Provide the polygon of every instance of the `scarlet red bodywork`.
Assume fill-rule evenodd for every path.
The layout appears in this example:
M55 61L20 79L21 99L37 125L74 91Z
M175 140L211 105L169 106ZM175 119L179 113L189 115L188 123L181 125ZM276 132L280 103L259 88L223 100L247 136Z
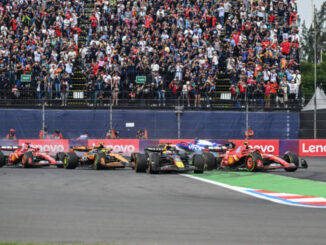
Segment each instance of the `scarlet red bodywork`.
M241 167L245 162L248 156L252 153L259 154L262 158L262 162L260 159L257 163L259 169L263 170L267 170L283 168L291 169L298 168L292 164L286 161L280 157L270 154L264 153L259 149L250 148L246 143L239 146L234 147L233 149L229 149L224 152L220 155L220 167Z
M29 163L29 165L34 166L51 166L49 165L63 166L63 162L58 162L52 157L47 153L43 153L39 151L40 149L36 147L30 146L28 143L27 145L14 147L1 147L1 150L5 152L7 151L11 152L7 156L7 161L8 165L16 166L17 165L21 163L24 164L22 161L23 157L25 153L29 152L33 155L33 159Z

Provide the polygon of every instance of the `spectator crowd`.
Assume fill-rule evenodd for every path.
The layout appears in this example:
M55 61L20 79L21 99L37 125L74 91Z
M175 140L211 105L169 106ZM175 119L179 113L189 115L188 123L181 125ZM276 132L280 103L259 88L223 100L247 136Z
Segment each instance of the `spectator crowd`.
M27 91L36 91L30 95L35 96L41 101L42 97L53 99L64 97L68 93L70 80L72 74L73 64L77 54L78 36L80 30L77 25L79 16L83 13L84 2L80 0L67 1L53 0L34 1L32 0L0 0L0 7L0 99L20 98ZM21 75L30 75L31 79L29 83L21 80Z
M296 0L212 0L157 1L151 0L134 1L120 0L116 1L102 0L95 1L94 8L89 17L89 27L86 31L86 44L78 45L78 35L80 31L78 20L84 11L84 1L56 1L0 0L0 23L1 27L0 52L0 91L7 88L13 98L19 96L19 91L28 86L36 89L39 102L43 97L56 98L67 96L74 60L80 55L83 69L87 77L86 89L96 104L98 99L110 99L113 105L119 105L120 101L131 103L138 99L143 99L144 103L155 104L165 107L167 98L182 102L188 106L200 107L204 105L208 107L213 93L219 85L219 74L227 74L230 78L230 91L233 99L240 107L246 95L252 105L287 107L297 103L300 98L300 87L301 81L299 55L298 18ZM33 80L26 86L20 82L20 74L31 74ZM146 83L136 83L136 76L146 76ZM0 96L5 97L6 93Z

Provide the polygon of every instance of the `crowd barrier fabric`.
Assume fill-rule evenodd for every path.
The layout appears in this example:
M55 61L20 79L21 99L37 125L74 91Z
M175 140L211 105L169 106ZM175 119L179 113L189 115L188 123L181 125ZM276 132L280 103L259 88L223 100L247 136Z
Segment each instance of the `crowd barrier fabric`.
M89 137L96 139L104 138L112 125L113 129L120 132L120 138L135 138L139 129L147 129L148 137L152 139L176 139L178 135L178 115L173 111L141 110L112 110L112 120L110 120L110 109L106 110L45 110L45 124L52 135L56 129L60 130L65 138L72 139L77 139L82 134L88 132ZM243 138L246 127L246 113L238 111L184 111L180 117L180 138L194 139L196 137L204 138L227 139L239 139ZM255 131L255 139L297 139L299 134L299 113L291 112L248 112L249 125ZM0 109L0 138L4 138L11 128L15 129L18 139L37 139L42 128L42 110L22 109Z

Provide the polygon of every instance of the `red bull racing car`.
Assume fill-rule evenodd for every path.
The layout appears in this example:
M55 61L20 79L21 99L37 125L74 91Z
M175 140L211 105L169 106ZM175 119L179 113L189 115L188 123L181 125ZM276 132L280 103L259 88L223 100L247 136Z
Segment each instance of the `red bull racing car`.
M300 163L297 155L291 152L286 152L283 157L279 157L271 154L263 153L261 150L252 148L249 147L247 142L239 146L235 146L232 142L228 143L225 151L219 155L216 159L219 166L224 169L247 170L251 172L257 171L261 171L277 169L283 169L286 171L291 172L295 171L299 168L308 168L307 162L302 158Z
M134 153L131 157L131 161L134 166L136 172L148 172L154 174L165 172L185 172L194 171L194 173L203 173L204 170L205 160L201 154L195 154L190 157L188 154L184 154L180 152L176 146L168 144L161 144L154 147L150 147L146 148L144 154L138 153Z
M22 146L4 146L0 147L0 167L1 167L7 164L9 166L21 166L24 168L38 167L47 166L53 165L59 167L63 167L63 162L58 161L47 153L41 152L39 148L31 146L30 143L26 143Z

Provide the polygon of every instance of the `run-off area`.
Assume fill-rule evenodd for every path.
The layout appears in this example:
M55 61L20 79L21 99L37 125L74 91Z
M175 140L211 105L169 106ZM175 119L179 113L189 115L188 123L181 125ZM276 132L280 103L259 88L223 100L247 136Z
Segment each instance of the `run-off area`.
M174 174L163 175L137 174L129 169L99 171L84 169L69 170L52 168L32 169L24 169L3 167L0 171L0 241L43 242L114 242L118 244L282 244L324 244L326 238L324 227L326 215L324 209L312 209L282 205L188 178ZM293 173L278 171L273 173L280 175L319 180L326 179L325 158L308 158L309 167L306 171L300 170Z

